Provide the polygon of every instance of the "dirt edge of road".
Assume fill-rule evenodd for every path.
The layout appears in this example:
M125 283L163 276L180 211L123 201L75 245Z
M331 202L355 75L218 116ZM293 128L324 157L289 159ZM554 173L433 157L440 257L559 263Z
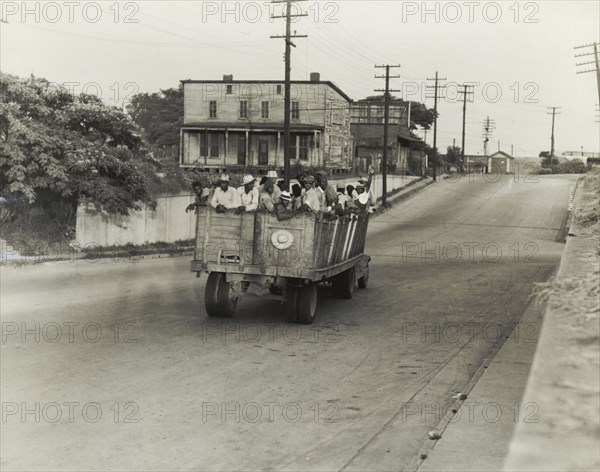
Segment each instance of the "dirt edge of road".
M600 455L597 439L600 434L600 412L598 405L600 394L600 359L599 340L600 306L598 302L599 264L599 235L589 226L581 224L581 217L585 209L598 206L594 182L598 175L588 177L578 187L573 204L575 209L561 261L555 280L548 286L549 297L540 337L524 396L523 402L533 402L539 406L540 421L536 423L519 423L514 432L509 451L504 463L503 471L535 471L564 470L595 471L600 470Z

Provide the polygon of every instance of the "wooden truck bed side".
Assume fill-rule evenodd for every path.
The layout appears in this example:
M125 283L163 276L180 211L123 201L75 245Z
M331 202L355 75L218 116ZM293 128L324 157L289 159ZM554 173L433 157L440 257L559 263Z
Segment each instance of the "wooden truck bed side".
M317 221L313 213L303 213L288 220L278 221L275 215L261 212L236 215L232 212L220 214L208 207L201 207L198 213L195 257L191 267L193 271L216 271L254 275L263 275L320 280L336 275L352 266L363 252L368 222L368 215L354 215L329 221ZM279 247L272 241L283 234L283 240L292 241L289 245L284 244Z

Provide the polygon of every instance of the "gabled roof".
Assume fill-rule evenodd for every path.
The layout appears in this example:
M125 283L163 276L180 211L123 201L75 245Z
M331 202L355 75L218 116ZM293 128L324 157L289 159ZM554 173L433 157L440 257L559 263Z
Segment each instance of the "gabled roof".
M514 159L514 157L503 151L497 151L490 155L490 157L494 158L503 157L510 159Z

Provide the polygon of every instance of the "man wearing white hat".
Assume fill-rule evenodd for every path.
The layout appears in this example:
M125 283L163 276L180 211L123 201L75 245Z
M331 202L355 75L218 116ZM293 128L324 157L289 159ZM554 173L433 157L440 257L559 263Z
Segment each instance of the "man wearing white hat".
M278 221L281 221L292 218L299 213L293 209L291 203L291 194L287 191L282 191L280 197L279 201L275 207L275 210Z
M363 177L359 179L358 183L356 186L357 198L355 198L354 203L358 209L368 212L370 204L372 204L372 195L370 190L372 181L372 174L370 170L369 178L367 179Z
M211 206L217 210L217 212L222 213L229 209L237 209L240 205L239 196L235 188L229 187L230 179L227 174L222 174L219 179L219 185L216 189L211 202Z
M249 212L254 211L258 208L259 200L259 191L255 184L256 180L252 175L245 175L242 180L242 185L237 190L240 201L240 207L238 208L239 212Z
M275 205L279 202L279 198L281 194L281 190L277 184L277 182L279 178L276 170L269 170L266 177L271 181L272 181L274 185L273 189L272 198L273 204ZM259 190L262 191L262 189Z

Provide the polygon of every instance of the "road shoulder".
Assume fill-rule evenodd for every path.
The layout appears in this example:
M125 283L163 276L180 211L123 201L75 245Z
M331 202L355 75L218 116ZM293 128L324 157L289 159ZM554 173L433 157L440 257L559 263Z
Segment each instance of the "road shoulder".
M600 470L600 450L597 443L600 432L600 366L599 333L600 313L598 299L599 261L598 236L588 227L581 224L576 216L571 227L546 314L538 348L524 397L524 402L533 402L539 406L540 421L536 423L518 423L504 466L505 471L548 471L562 470L595 471ZM574 200L578 213L586 206L597 205L596 189L587 180Z

